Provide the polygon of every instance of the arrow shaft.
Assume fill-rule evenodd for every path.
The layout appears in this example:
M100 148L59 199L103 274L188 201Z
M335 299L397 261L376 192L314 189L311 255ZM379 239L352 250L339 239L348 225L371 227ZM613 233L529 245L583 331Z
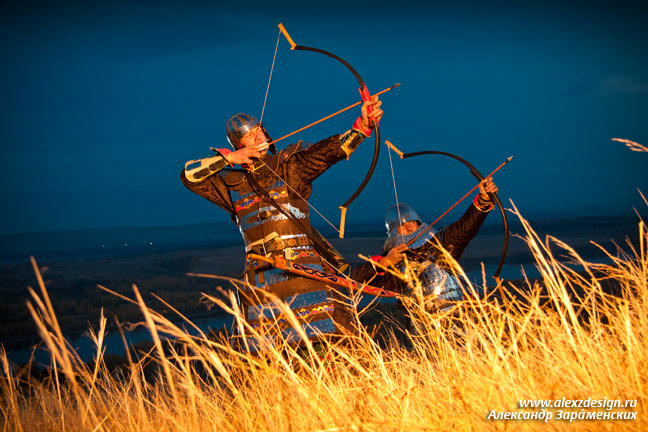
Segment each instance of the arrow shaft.
M363 101L359 101L338 111L314 122L290 133L267 144L269 146L298 133L311 127L317 124L329 119L342 113L363 103ZM396 84L379 92L375 94L378 95L385 93L399 86L401 84Z
M426 232L435 224L454 208L473 192L475 190L478 188L481 182L476 185L469 191L460 199L448 209L435 220L424 230L406 244L409 246L414 242L422 235ZM489 175L483 178L487 178L491 177L504 166L513 158L509 157L508 159L501 164L493 171Z

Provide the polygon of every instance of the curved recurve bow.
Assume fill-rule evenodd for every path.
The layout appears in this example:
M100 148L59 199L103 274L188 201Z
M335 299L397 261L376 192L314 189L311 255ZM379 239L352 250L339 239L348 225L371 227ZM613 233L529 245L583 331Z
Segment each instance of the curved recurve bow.
M372 176L379 158L380 150L380 130L377 121L374 125L375 141L374 155L369 169L362 182L355 192L340 206L341 214L339 237L343 238L344 234L346 211L349 205L360 195ZM310 51L323 54L336 60L343 64L355 77L359 84L359 90L363 101L369 100L371 96L367 87L363 80L356 70L345 60L334 54L324 50L316 48L298 45L294 42L281 23L278 26L291 46L291 50Z
M386 140L386 144L396 152L400 157L402 159L419 156L428 155L437 155L449 157L458 161L465 165L470 171L472 175L480 181L484 179L484 177L473 165L463 158L457 155L451 153L440 151L423 151L407 153L404 153L397 149L393 144ZM493 276L496 280L500 274L505 261L508 248L509 238L508 222L504 208L498 195L494 192L493 197L499 208L502 217L505 234L504 242L501 257L497 268Z

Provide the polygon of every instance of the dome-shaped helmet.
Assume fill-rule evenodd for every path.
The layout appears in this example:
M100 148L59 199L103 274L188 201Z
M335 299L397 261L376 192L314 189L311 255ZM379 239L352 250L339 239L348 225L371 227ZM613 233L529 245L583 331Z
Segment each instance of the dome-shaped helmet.
M421 220L417 213L409 206L403 203L399 203L388 208L385 218L385 224L388 237L390 237L395 234L398 227L407 222L416 221L422 224Z
M243 113L239 113L229 118L226 124L226 133L228 141L234 150L238 150L242 147L241 138L247 133L259 126L265 135L268 142L272 141L262 123L261 123L253 116ZM271 143L270 151L275 154L275 145Z
M428 229L428 225L422 222L419 216L409 205L401 204L391 206L387 211L385 218L385 225L387 229L387 238L383 246L382 254L384 254L394 247L400 244L412 242L409 246L413 250L423 245L435 235L437 231L433 228ZM410 221L414 221L418 222L419 226L415 231L407 235L402 235L398 233L398 227ZM422 231L426 231L425 233L419 236ZM412 240L417 237L417 240Z

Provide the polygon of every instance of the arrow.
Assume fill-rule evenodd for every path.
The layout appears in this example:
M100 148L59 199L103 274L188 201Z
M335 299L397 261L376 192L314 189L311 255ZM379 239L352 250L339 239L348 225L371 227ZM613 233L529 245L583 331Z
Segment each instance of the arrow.
M461 202L467 197L476 189L478 188L481 182L480 182L469 191L460 199L453 205L435 220L424 230L415 237L406 244L409 246L432 227L436 223ZM505 165L512 160L513 156L510 156L492 172L487 176L483 178L487 178L491 177L499 170Z
M292 132L265 145L258 150L261 151L267 148L271 145L276 143L282 140L298 133L315 125L331 118L363 103L363 101L359 101L336 112L318 120L310 124ZM380 95L400 86L400 83L397 83L387 88L375 94Z

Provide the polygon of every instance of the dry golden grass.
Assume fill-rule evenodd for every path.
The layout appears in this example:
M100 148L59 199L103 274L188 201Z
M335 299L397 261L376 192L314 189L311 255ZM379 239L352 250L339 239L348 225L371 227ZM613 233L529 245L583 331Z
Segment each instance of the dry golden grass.
M312 357L287 346L269 347L262 358L233 351L226 342L209 340L205 334L194 338L144 304L135 286L133 301L139 303L156 348L141 358L130 358L128 369L111 375L102 360L106 319L102 318L95 334L98 361L91 367L84 365L64 341L42 280L30 307L44 341L55 360L50 377L42 383L11 377L5 354L0 355L3 370L1 411L4 431L214 431L463 430L648 430L647 380L648 352L648 230L640 223L640 244L632 246L627 255L615 250L612 265L585 264L572 249L555 238L540 239L524 220L526 239L541 271L544 289L538 284L526 287L526 298L469 300L461 308L433 316L413 302L410 313L419 318L407 349L395 342L383 349L365 332L353 337L350 344L326 346L320 358L309 344L305 349ZM636 420L555 420L559 411L581 413L581 409L551 408L552 420L489 420L491 411L529 413L535 410L519 408L518 399L555 400L564 399L636 400ZM587 270L579 274L557 260L555 248L569 254ZM614 297L603 291L601 273L618 285L623 295ZM169 334L179 341L170 347L158 335ZM153 379L146 375L151 363L157 365ZM604 408L584 410L607 412Z

